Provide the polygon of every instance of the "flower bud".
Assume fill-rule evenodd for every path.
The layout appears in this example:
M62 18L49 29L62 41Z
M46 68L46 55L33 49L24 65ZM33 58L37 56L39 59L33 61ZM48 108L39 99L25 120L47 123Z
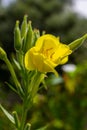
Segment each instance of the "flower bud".
M24 46L24 52L25 52L31 48L32 46L32 44L33 32L31 24L31 21L29 21L28 28L26 36L26 40Z
M16 50L20 50L22 44L21 35L19 27L19 21L16 21L16 23L14 31L14 47Z
M73 51L75 50L82 45L82 44L87 38L87 34L84 35L84 36L78 39L77 39L69 44L70 49Z
M33 35L32 46L34 46L37 40L40 36L40 31L38 29L34 29ZM46 32L43 32L43 36L44 34Z
M25 15L21 26L21 36L23 39L26 34L27 30L27 15Z
M40 37L40 31L37 29L34 30L34 34L35 34L37 40ZM45 33L43 32L43 33ZM44 34L43 35L44 35Z
M7 56L6 52L4 51L5 50L0 47L0 58L1 60L5 60Z

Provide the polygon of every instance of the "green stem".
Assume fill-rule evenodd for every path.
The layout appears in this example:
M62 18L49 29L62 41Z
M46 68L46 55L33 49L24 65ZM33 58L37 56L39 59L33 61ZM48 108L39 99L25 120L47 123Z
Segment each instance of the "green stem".
M20 127L20 130L24 130L25 124L26 126L26 122L27 114L28 110L26 106L26 101L24 100L23 104L22 115Z
M17 59L19 63L21 66L22 67L24 67L24 56L22 51L18 52L20 51L16 51Z
M41 74L40 72L36 72L34 76L31 81L30 85L28 89L28 92L31 93L31 98L33 99L37 92L39 88L40 83L42 82L45 76L45 74Z
M20 130L24 130L25 125L26 121L27 111L25 111L27 110L23 111L21 124Z

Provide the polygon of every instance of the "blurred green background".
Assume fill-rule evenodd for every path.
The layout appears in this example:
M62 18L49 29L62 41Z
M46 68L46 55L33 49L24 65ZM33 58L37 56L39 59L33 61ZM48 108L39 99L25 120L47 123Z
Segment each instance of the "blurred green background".
M43 126L48 125L48 128L45 130L87 130L87 57L87 40L82 46L69 57L69 59L68 63L75 64L75 70L68 71L60 66L56 67L59 73L61 77L57 78L52 75L50 73L47 78L46 81L48 88L46 91L43 87L43 89L39 91L34 104L31 111L29 111L27 119L32 125L32 130L35 130ZM79 16L71 9L73 4L73 0L17 0L13 2L13 3L6 7L2 7L0 3L0 46L2 46L6 51L8 55L9 59L11 59L12 54L15 53L14 49L13 40L14 34L13 32L16 20L20 20L20 24L21 23L25 14L28 14L28 20L31 20L33 28L35 28L40 29L41 33L44 30L48 33L55 35L60 37L62 43L68 44L74 40L87 33L87 19ZM2 106L6 107L9 112L16 110L19 114L21 117L21 101L18 96L9 89L5 82L11 82L11 78L9 73L5 64L0 60L0 102L4 105ZM0 130L14 130L14 126L8 120L2 112L0 109Z

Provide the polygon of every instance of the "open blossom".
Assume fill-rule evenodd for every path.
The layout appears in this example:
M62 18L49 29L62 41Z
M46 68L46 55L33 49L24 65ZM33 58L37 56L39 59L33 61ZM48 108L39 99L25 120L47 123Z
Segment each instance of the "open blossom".
M63 44L58 40L60 39L55 37L55 36L49 34L45 34L47 35L44 35L39 38L38 39L36 42L35 46L28 50L25 55L25 65L26 69L31 70L37 70L41 72L54 72L56 75L56 72L55 67L61 64L63 64L67 62L68 60L68 54L69 56L72 52L69 47L68 45Z

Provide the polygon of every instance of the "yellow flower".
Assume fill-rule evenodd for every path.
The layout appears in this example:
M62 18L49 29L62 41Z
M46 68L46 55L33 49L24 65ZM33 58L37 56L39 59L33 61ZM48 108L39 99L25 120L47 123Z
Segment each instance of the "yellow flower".
M41 72L54 72L57 76L57 72L56 72L55 68L57 65L66 63L68 59L68 55L72 53L72 51L70 49L68 45L63 45L65 44L60 43L59 38L57 38L54 36L49 34L45 34L47 35L44 35L39 38L38 39L36 42L35 46L28 50L25 55L25 65L26 69L31 70L37 70Z

